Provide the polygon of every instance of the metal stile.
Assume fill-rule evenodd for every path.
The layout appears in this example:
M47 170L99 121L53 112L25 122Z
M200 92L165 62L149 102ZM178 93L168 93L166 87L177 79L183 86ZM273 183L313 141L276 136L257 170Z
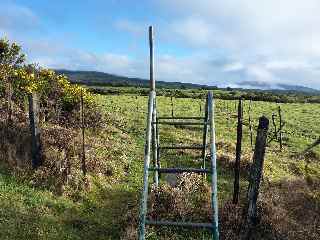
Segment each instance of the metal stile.
M146 225L155 226L167 226L187 228L197 228L210 230L211 234L213 240L219 240L218 221L217 184L216 152L215 139L214 112L214 102L212 92L209 92L205 104L205 117L180 117L176 116L168 117L157 117L156 97L154 76L153 37L153 28L149 26L150 60L150 91L148 105L148 112L146 132L146 138L144 156L144 168L143 187L140 208L139 220L138 239L141 240L145 240L146 232ZM182 222L176 222L163 220L155 221L151 219L147 219L147 206L149 183L149 172L153 173L153 179L156 186L158 186L161 173L179 174L186 172L201 174L205 175L210 173L211 179L212 222L208 223ZM196 125L203 126L203 144L196 146L160 146L160 141L159 126L164 124L177 126L186 125ZM161 168L160 163L160 151L166 149L187 149L202 150L202 160L202 168ZM210 150L210 168L206 169L206 151L208 147ZM152 156L152 167L150 164L151 154ZM189 122L178 120L188 120ZM208 144L208 138L208 134L210 139Z

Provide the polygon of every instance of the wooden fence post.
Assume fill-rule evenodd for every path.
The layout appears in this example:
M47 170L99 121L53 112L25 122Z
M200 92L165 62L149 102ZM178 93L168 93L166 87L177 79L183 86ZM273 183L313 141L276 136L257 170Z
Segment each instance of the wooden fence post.
M8 125L12 124L12 114L13 110L12 107L13 109L12 97L13 93L12 86L11 82L8 79L7 86L7 123Z
M41 143L40 138L39 117L39 100L37 94L33 93L28 96L29 104L29 114L30 128L31 134L32 154L32 166L34 169L40 166L41 164Z
M138 114L139 112L139 107L138 96L135 96L136 102L136 108Z
M274 129L274 138L277 139L277 127L275 121L275 113L272 113L272 122Z
M253 229L256 224L257 214L257 201L258 197L261 178L262 177L264 160L266 145L267 135L269 124L269 119L263 116L259 120L259 124L257 132L253 162L250 173L249 182L248 193L247 198L248 196L247 213L247 217L246 221L247 225L244 229L244 236L243 234L244 239L250 239Z
M252 126L251 113L251 107L252 101L251 98L249 102L248 113L249 129L250 135L250 139L251 149L253 149L253 130Z
M83 91L81 91L81 121L82 139L82 171L84 176L86 176L87 169L86 168L86 163L85 146L85 121L84 104Z
M282 107L278 106L279 120L279 139L280 149L281 151L283 146L282 143L282 129L283 125L282 120L281 108Z
M171 95L171 114L173 118L174 116L174 109L173 98Z
M242 134L243 114L243 103L241 98L239 99L238 108L238 114L237 133L236 153L236 158L234 168L234 183L233 202L235 204L237 204L239 200L240 182L239 184L240 174L240 166L241 152L242 138Z

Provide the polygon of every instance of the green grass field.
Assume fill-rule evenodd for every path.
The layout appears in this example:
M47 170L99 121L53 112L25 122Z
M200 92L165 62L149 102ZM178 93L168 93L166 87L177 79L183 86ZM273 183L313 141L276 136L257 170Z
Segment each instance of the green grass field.
M143 156L144 150L147 103L147 97L130 95L97 95L96 100L107 116L106 129L100 132L90 132L88 137L102 143L108 142L108 148L101 144L96 148L91 148L90 151L94 151L109 164L112 176L98 175L93 175L89 177L90 186L86 192L80 192L76 199L64 196L58 197L45 190L32 187L29 182L18 179L7 171L5 167L0 168L0 209L1 213L0 224L0 239L134 239L136 220L142 182ZM294 156L316 140L320 135L320 111L319 104L281 104L285 124L284 129L284 148L280 152L278 143L274 141L269 144L266 155L264 171L264 183L262 188L269 184L275 186L283 181L307 180L311 182L319 181L320 171L320 146L314 148L312 153L305 158L298 158ZM217 99L215 103L215 115L218 162L218 190L219 204L222 205L232 197L233 179L232 163L235 155L236 129L237 123L236 106L237 102ZM202 129L190 128L178 128L170 126L160 126L160 144L182 143L199 144L202 140ZM173 98L173 111L175 116L203 116L204 100L187 98ZM197 166L201 152L189 151L169 152L161 154L161 161L164 165L176 164ZM272 112L277 113L278 104L274 103L262 102L252 102L252 120L257 127L259 117L265 115L271 120ZM175 234L163 236L153 229L149 229L148 239L200 239L191 233ZM248 164L251 160L252 153L248 127L244 125L243 138L243 162ZM172 110L170 97L157 97L158 111L159 116L171 116ZM241 174L241 191L242 199L246 194L247 182L245 174ZM313 201L320 205L320 191L319 187L311 191ZM244 124L248 123L248 101L244 101ZM273 127L271 121L269 133L273 133ZM108 149L112 149L111 155ZM204 239L205 235L200 234Z

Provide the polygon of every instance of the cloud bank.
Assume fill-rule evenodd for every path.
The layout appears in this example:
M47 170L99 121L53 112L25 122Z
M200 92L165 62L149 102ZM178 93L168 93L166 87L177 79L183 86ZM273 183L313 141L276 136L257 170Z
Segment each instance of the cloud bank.
M255 85L259 87L272 87L278 84L285 84L302 85L320 89L320 31L318 27L320 23L320 2L316 0L284 0L280 1L274 0L255 1L251 0L201 0L197 1L189 0L161 0L153 1L153 15L157 16L156 20L146 18L146 22L132 19L128 16L124 19L116 19L109 25L116 30L131 35L135 40L146 44L146 32L148 24L152 23L155 27L156 35L156 76L158 80L190 82L222 86L242 86ZM0 9L0 33L20 42L30 54L30 61L35 61L48 67L87 70L95 70L135 77L148 78L148 59L147 50L137 55L119 53L115 52L101 52L97 53L71 47L64 43L63 38L59 39L41 38L35 37L43 26L42 19L29 8L18 5L8 4ZM173 52L165 51L167 46L173 48ZM183 49L184 54L178 54L178 49ZM128 38L127 45L132 44Z

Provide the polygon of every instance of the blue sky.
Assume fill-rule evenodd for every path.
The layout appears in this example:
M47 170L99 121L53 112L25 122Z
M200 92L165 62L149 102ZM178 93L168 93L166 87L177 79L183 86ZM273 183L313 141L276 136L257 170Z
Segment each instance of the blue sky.
M302 85L320 89L320 8L320 1L316 0L257 0L141 0L137 1L129 0L67 0L44 1L36 0L0 0L0 37L5 36L20 43L27 54L29 62L37 62L44 67L80 70L95 70L122 75L148 78L148 49L147 28L151 24L155 27L156 50L156 78L160 80L189 82L232 87L249 87L262 86L266 88L285 84Z

